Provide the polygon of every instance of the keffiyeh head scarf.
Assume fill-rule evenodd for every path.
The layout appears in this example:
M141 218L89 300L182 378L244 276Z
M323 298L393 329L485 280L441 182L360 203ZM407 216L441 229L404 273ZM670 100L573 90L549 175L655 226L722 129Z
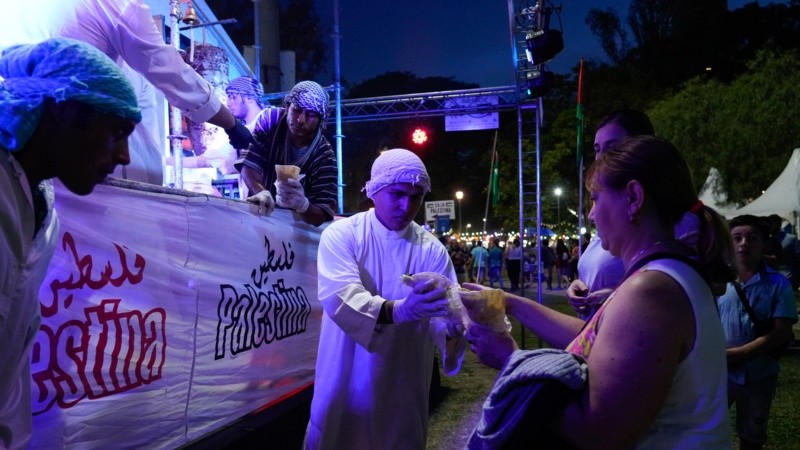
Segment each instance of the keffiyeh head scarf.
M263 105L264 92L261 83L252 77L242 76L231 81L226 88L226 94L237 94L241 96L252 98L256 101L259 106Z
M6 49L0 57L0 145L12 152L22 149L33 134L43 114L45 100L50 97L57 102L72 100L85 103L101 114L112 114L138 123L141 119L141 114L133 88L119 68L110 58L92 46L72 39L54 38L32 45L21 45Z
M368 198L372 199L374 194L390 184L399 183L408 183L421 187L424 193L430 192L431 188L431 182L426 169L421 159L409 150L397 148L383 152L373 163L371 171L371 178L366 184L364 189Z
M328 94L321 85L312 81L301 81L294 86L284 99L284 103L287 107L292 103L306 110L314 111L320 115L323 121L327 117L329 98Z

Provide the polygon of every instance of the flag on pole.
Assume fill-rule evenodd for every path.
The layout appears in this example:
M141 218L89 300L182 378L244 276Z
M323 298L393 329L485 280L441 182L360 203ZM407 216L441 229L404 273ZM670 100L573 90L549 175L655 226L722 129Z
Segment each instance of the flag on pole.
M496 150L493 154L492 170L491 179L491 184L490 188L491 192L491 197L492 207L496 206L499 200L499 184L498 161L498 156Z
M577 164L579 169L580 169L584 151L584 139L583 134L584 124L583 109L582 105L583 101L583 74L584 60L581 58L579 65L577 103L576 111L577 125Z

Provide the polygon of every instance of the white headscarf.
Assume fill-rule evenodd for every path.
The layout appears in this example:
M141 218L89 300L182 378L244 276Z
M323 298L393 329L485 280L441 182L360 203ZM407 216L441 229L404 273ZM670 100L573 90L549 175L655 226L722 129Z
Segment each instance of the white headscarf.
M408 183L422 187L424 192L430 192L431 188L431 182L426 169L420 158L409 150L397 148L383 152L373 163L371 171L371 178L366 184L362 191L366 191L367 197L372 199L374 194L390 184L399 183Z

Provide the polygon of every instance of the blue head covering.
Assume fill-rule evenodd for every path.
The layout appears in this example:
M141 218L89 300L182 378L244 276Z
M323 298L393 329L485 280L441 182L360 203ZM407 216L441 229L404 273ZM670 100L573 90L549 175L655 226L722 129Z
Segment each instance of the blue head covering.
M69 100L85 103L101 114L111 114L137 122L141 122L141 114L133 88L119 68L111 59L94 47L72 39L56 38L32 45L22 45L9 48L0 55L0 145L12 152L19 150L27 143L38 125L44 111L44 102L48 97L58 102Z

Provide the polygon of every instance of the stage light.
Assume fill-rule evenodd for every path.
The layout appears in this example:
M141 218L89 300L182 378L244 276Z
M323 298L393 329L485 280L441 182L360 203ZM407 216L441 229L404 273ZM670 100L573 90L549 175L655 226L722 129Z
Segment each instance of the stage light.
M526 43L527 47L526 54L530 63L536 65L542 64L553 59L558 53L562 51L564 47L563 38L561 31L549 29L539 29L526 34Z
M555 83L553 73L542 68L541 70L535 70L528 73L527 84L527 95L534 98L543 96L552 89Z
M428 136L427 131L421 128L416 128L412 134L412 142L418 145L421 145L428 141Z

